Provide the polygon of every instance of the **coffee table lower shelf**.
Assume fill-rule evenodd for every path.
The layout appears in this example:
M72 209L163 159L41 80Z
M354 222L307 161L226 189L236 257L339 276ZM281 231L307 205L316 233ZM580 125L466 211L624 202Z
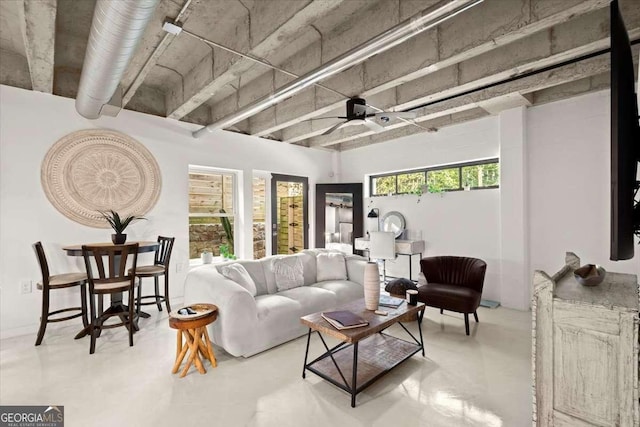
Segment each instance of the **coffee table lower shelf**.
M342 342L313 361L304 365L303 378L305 377L304 370L308 370L351 394L352 398L351 406L355 408L355 396L385 374L415 354L423 350L423 345L408 341L380 332L351 345ZM309 341L312 330L310 328L308 339ZM316 331L320 337L324 341L320 332ZM353 388L354 380L357 387Z

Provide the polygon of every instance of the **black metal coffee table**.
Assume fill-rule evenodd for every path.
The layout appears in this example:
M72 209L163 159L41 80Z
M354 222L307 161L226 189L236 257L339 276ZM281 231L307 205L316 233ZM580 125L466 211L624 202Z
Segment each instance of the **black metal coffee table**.
M302 377L306 378L306 369L351 394L351 406L355 407L356 395L398 365L420 351L425 356L421 326L422 317L426 306L422 303L412 307L405 302L396 309L384 308L389 312L388 316L380 316L364 308L364 299L361 299L340 307L335 310L349 310L368 321L370 325L351 329L337 330L322 317L320 312L301 317L301 322L309 328ZM307 364L311 335L315 330L327 351ZM393 324L399 324L414 341L404 340L382 332ZM418 319L419 340L401 323ZM331 349L327 346L323 334L339 339L341 343Z

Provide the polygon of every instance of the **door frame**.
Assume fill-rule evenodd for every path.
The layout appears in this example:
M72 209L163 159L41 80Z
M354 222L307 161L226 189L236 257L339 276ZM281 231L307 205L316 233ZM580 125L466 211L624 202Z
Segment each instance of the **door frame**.
M325 202L327 193L349 193L353 194L353 226L352 239L351 243L355 251L355 238L363 236L363 218L364 214L363 207L363 183L337 183L333 184L316 184L316 199L315 208L316 212L315 219L315 248L325 248L325 223L326 217Z
M308 177L279 174L271 173L271 240L272 242L271 255L275 255L277 252L277 239L278 235L277 222L277 203L278 199L277 192L277 181L295 182L299 182L303 184L303 203L304 207L303 216L303 223L304 249L309 248L309 199L308 195L309 191Z

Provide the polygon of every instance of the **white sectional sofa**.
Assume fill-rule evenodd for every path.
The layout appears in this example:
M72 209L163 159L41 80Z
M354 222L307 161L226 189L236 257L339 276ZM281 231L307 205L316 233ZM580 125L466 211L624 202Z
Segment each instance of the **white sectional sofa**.
M210 337L214 343L222 347L231 355L248 357L305 334L307 330L300 322L300 317L315 312L333 309L340 305L363 297L364 268L367 262L366 258L353 255L344 255L324 250L311 249L292 255L267 257L259 260L233 261L212 265L205 265L195 268L188 273L185 284L184 305L195 303L211 303L217 305L219 312L218 319L209 326ZM303 285L285 289L292 284L286 283L279 268L284 262L296 265L302 264L303 279L297 281ZM221 273L229 274L230 269L238 269L231 264L241 264L255 284L255 289L239 280L233 281ZM341 258L344 262L344 271L337 263Z

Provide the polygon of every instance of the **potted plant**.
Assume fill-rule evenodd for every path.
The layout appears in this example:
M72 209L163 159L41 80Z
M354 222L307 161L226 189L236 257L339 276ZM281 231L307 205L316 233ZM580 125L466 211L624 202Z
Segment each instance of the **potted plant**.
M211 251L209 249L205 248L202 252L201 255L201 259L203 264L211 264L213 260L213 255Z
M127 235L123 233L124 231L131 222L135 220L147 219L141 216L132 215L122 219L118 213L112 210L107 211L109 212L104 212L100 211L101 215L104 217L115 232L115 234L112 234L112 242L115 244L125 244Z

